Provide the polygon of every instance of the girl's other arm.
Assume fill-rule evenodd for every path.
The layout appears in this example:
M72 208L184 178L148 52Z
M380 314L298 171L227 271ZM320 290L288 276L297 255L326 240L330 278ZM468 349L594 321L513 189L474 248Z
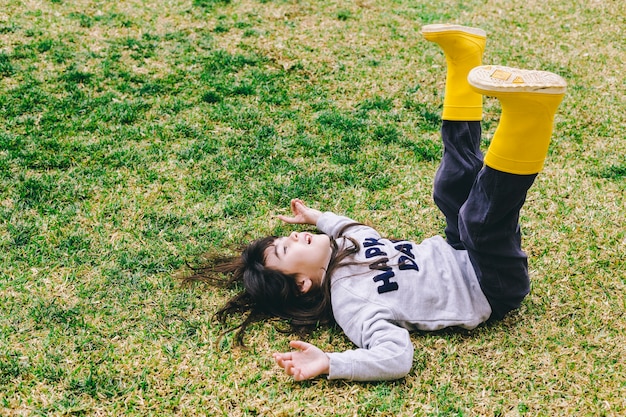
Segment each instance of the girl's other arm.
M300 341L290 341L290 347L297 350L284 353L274 353L273 356L277 364L283 368L287 374L293 377L296 381L300 381L308 379L314 378L320 375L329 373L329 366L330 362L328 357L322 350L311 344Z

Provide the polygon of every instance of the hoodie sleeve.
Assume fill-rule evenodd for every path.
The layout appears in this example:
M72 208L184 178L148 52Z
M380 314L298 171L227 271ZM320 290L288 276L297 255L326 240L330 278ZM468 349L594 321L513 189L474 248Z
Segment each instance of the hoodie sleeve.
M404 377L409 373L412 366L414 348L408 330L397 326L386 320L373 317L371 323L364 325L369 327L364 333L363 338L364 347L342 352L329 353L330 364L329 379L344 379L358 381L394 380Z
M350 236L354 236L363 233L371 237L380 238L380 235L373 228L359 223L347 217L338 215L331 212L324 212L317 221L317 228L322 232L334 238L337 238L340 232L346 225L355 224L348 229L347 228L345 235Z

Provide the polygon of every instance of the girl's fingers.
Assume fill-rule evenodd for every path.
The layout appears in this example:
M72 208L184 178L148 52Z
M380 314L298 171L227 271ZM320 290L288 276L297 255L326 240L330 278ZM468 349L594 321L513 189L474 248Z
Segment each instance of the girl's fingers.
M276 361L279 362L284 362L291 359L291 354L289 353L275 353L273 356Z
M292 199L291 202L291 209L294 214L297 214L299 209L298 204L301 204L301 201L297 199Z
M286 216L282 215L277 215L278 218L284 222L290 224L298 223L298 221L293 217Z
M302 200L298 199L293 199L291 202L292 213L296 214L301 213L305 208L306 210L306 206Z
M290 341L289 346L295 349L302 350L304 350L311 345L307 343L302 341L296 340L292 341Z

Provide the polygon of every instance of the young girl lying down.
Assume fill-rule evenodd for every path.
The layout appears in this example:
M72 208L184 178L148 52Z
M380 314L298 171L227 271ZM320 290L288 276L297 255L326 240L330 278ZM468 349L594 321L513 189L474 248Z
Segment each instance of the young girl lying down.
M487 36L483 30L455 25L428 25L422 31L424 37L440 46L445 54L447 70L441 133L445 151L434 181L434 200L446 218L445 238L437 236L419 242L385 239L374 229L339 215L310 208L300 198L291 201L291 216L279 216L285 223L315 225L321 233L293 232L288 236L263 238L250 243L238 258L218 261L196 271L187 281L210 279L217 274L230 273L230 282L242 283L244 289L216 313L223 322L232 314L248 314L239 328L239 341L249 323L269 317L284 318L296 328L336 322L357 348L342 352L325 352L304 341L291 341L292 351L273 355L277 364L297 381L325 375L332 379L381 380L402 378L411 370L413 355L412 330L436 330L453 326L472 329L489 319L500 319L520 305L530 288L526 255L522 250L518 220L527 192L542 168L552 133L554 116L565 92L566 82L553 73L497 66L480 66ZM500 99L503 114L484 159L480 150L483 94Z

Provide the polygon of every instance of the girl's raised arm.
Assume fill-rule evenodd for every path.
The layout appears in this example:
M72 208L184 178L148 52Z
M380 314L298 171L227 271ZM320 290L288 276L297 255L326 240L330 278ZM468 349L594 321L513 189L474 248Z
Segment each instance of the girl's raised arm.
M319 210L313 209L305 205L305 203L300 199L291 199L291 210L293 215L291 216L278 215L277 217L281 220L286 223L293 224L303 224L316 225L317 221L322 214Z

